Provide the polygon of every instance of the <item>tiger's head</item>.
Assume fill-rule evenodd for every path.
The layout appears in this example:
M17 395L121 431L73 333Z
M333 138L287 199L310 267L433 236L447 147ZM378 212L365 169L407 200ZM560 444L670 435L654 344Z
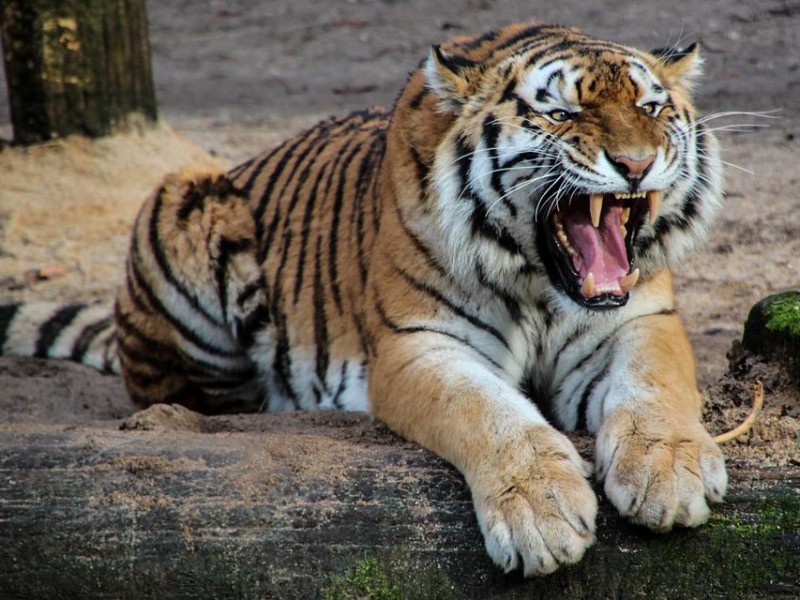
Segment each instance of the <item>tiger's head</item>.
M467 270L499 287L519 278L520 273L536 274L583 307L599 309L623 306L638 281L679 260L704 233L721 195L720 164L715 140L696 118L690 95L701 64L696 47L643 52L614 43L596 40L565 27L521 24L472 38L461 38L434 48L420 70L424 87L409 99L432 118L424 129L406 128L406 138L418 162L431 161L423 196L434 203L443 257L458 271Z

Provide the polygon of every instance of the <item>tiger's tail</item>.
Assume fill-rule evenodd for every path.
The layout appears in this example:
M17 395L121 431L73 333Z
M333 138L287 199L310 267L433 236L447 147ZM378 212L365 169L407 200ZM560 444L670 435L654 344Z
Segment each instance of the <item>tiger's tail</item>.
M112 307L100 304L69 304L50 302L23 302L0 305L0 355L67 359L87 365L105 373L121 374L120 362L118 357L116 329Z

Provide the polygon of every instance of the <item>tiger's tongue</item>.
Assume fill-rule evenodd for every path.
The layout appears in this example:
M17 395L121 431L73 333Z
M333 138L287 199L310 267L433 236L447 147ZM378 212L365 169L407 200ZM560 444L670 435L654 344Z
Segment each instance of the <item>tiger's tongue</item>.
M599 227L595 228L592 224L588 210L572 210L562 220L571 245L578 254L572 256L573 264L580 275L581 284L589 273L593 274L595 287L598 293L610 292L620 294L619 279L628 274L629 262L625 242L621 228L622 206L607 206L602 215Z

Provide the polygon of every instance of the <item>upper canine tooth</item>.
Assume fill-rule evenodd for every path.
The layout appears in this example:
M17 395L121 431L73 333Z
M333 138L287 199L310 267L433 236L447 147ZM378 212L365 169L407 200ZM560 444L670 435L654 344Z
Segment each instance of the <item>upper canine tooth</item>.
M648 222L651 226L655 222L658 216L661 200L661 194L660 190L651 190L646 193L649 206Z
M600 220L603 204L603 193L595 193L590 195L590 208L591 220L594 227L598 228L600 224Z
M623 293L627 293L634 288L638 280L640 272L638 268L629 274L619 279L618 284Z
M627 207L622 210L620 219L622 225L626 225L628 223L630 215L630 207Z

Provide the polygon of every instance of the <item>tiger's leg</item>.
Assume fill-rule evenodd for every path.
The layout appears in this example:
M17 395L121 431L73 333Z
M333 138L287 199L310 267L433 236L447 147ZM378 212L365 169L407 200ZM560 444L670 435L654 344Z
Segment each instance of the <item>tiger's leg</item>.
M720 502L728 485L722 452L701 424L701 397L696 385L692 352L679 317L673 313L647 316L632 321L620 331L617 344L627 349L609 369L610 375L606 386L598 386L599 394L590 399L589 420L600 424L596 445L596 459L599 479L604 481L606 495L620 512L634 522L658 531L668 531L675 525L691 527L704 523L710 514L706 500ZM657 285L672 285L666 274Z
M210 413L257 409L262 400L255 368L247 354L253 331L265 322L266 316L262 275L255 258L255 226L246 201L223 173L195 169L168 176L159 190L142 207L134 228L126 268L126 281L118 296L116 311L120 360L127 388L134 402L141 407L158 402L179 403L198 411Z
M371 408L376 416L397 432L421 444L454 464L463 474L469 486L488 552L494 561L508 572L522 565L525 575L549 574L561 565L578 562L593 542L597 504L595 494L586 479L592 471L565 436L551 427L527 398L497 375L481 358L466 347L440 334L410 330L390 333L377 343L369 378Z

